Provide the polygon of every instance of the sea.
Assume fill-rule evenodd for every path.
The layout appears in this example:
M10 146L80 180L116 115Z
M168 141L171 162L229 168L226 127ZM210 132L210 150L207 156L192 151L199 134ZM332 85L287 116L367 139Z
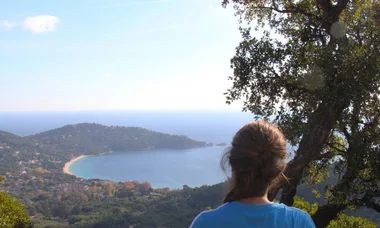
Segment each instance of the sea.
M71 124L84 123L97 123L105 125L111 125L141 127L164 133L185 135L194 139L208 142L229 144L235 132L246 123L255 119L250 112L230 111L101 111L59 112L0 112L0 130L7 131L17 135L24 136L30 135ZM228 147L210 147L181 150L166 149L143 151L116 151L111 154L87 157L77 161L70 166L69 171L73 174L80 177L90 179L96 178L117 181L148 181L155 188L163 188L167 187L173 189L182 188L184 184L193 187L217 184L227 179L229 173L222 171L220 164L221 157Z

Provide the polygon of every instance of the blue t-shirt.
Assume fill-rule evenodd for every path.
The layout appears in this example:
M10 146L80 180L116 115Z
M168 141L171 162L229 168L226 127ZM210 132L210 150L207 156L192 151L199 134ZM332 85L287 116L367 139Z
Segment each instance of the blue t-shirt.
M190 227L191 228L242 228L249 227L265 228L269 227L278 228L298 227L307 228L316 228L310 216L305 212L296 208L290 207L283 204L274 203L266 204L250 204L238 202L230 202L232 203L227 203L214 210L207 211L203 212L196 217Z

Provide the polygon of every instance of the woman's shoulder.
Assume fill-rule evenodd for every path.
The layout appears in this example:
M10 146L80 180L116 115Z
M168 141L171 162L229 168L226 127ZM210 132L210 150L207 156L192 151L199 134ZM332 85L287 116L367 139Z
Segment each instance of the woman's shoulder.
M297 227L314 228L315 226L311 217L308 213L298 208L285 205L286 204L278 203L273 203L272 205L277 208L283 210L277 210L279 216L277 217L281 217L285 220L286 220L290 227Z
M288 212L289 213L295 216L299 216L304 217L302 216L310 217L308 213L298 208L284 205L285 204L282 204L286 209Z
M297 226L308 227L315 227L315 226L311 217L308 213L298 208L288 206L284 205L286 208L288 216L286 217L291 217L297 224Z
M204 217L202 218L207 217L209 218L210 217L218 216L226 212L227 209L228 211L229 205L231 203L226 203L220 206L215 209L211 209L211 210L204 211L197 216L197 218Z
M263 216L267 217L268 214L272 214L273 218L280 219L283 223L285 220L289 227L298 227L313 228L315 227L311 218L307 213L299 209L294 207L290 207L283 204L273 203L265 205L251 205L233 202L231 203L226 203L215 209L202 212L194 219L190 227L193 228L214 227L218 227L217 223L222 226L229 227L234 227L232 226L228 226L227 223L235 223L241 220L240 216L243 214L251 216L253 220ZM247 210L249 213L247 214Z
M190 227L201 227L200 224L204 224L207 221L215 221L223 215L229 207L229 203L226 203L222 205L215 209L204 211L197 216L193 221Z

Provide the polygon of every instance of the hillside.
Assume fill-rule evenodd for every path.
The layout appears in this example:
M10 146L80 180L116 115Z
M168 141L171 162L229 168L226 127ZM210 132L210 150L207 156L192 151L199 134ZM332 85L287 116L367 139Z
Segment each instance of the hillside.
M24 137L18 136L14 134L0 130L0 146L4 145L2 144L7 144L8 146L23 147L33 147L35 143L32 139L28 139Z
M21 137L4 131L0 131L0 175L4 176L8 172L13 172L20 173L29 168L33 169L38 167L56 172L61 172L64 163L79 155L95 155L105 153L112 151L119 151L157 149L184 149L202 147L208 146L209 144L191 139L185 136L171 135L152 131L146 129L133 127L105 126L97 124L82 123L84 124L69 125L27 137Z
M0 191L7 192L21 201L27 208L28 212L36 222L36 227L68 227L102 227L123 227L127 224L139 227L187 227L193 218L207 207L216 207L220 205L225 188L222 184L191 189L185 185L182 190L171 191L168 189L151 189L150 183L126 182L116 182L100 180L87 180L64 174L62 170L63 165L74 156L81 154L97 154L117 150L141 150L153 148L169 148L178 149L207 146L207 143L195 141L187 137L164 134L140 128L124 127L109 127L96 124L79 124L71 125L26 137L22 137L0 130L0 176L5 176L5 181L0 184ZM306 185L299 185L297 195L310 202L318 202L323 205L323 197L318 199ZM380 224L378 213L368 209L362 209L352 214L370 219ZM325 185L333 185L337 182L335 176L331 176L316 187L322 194Z
M172 135L160 133L141 128L127 127L109 127L96 124L77 124L63 127L27 137L22 137L0 130L0 173L5 179L0 185L0 191L7 192L21 201L26 207L29 214L45 225L56 223L50 219L57 217L67 223L68 215L61 216L61 206L67 208L72 204L81 207L86 204L93 206L95 202L111 199L116 200L115 194L122 195L125 188L123 184L100 180L86 180L62 173L62 166L74 156L81 154L97 154L119 150L143 150L156 148L183 149L209 146L210 144L193 140L185 136ZM141 196L148 194L149 184L129 183L134 187L134 194Z
M106 126L98 124L82 123L83 124L69 125L27 137L28 138L42 143L54 146L69 153L76 155L83 154L98 154L111 151L130 150L161 149L184 149L209 146L207 143L193 140L185 136L164 134L146 129L134 127Z

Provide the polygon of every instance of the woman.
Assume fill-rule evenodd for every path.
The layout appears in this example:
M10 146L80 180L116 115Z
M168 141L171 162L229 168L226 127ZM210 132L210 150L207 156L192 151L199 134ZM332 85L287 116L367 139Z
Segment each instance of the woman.
M222 164L228 163L232 171L232 176L230 182L230 189L224 199L224 204L218 208L214 210L204 212L196 217L190 227L193 228L234 227L238 228L251 227L302 227L304 228L315 227L309 215L301 210L281 204L273 203L268 200L268 190L279 182L281 178L285 178L283 172L286 166L285 159L287 155L285 138L279 129L273 125L263 121L256 121L243 126L235 135L232 142L232 146L222 159Z

